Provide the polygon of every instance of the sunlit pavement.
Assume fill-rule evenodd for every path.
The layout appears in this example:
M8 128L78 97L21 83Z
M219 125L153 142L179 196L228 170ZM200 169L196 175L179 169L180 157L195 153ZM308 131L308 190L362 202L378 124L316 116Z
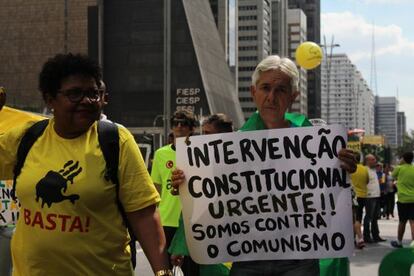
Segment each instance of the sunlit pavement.
M351 262L351 276L377 276L380 263L383 257L394 249L390 244L390 240L396 240L398 220L397 218L390 218L390 220L381 219L379 220L380 236L387 240L383 242L371 244L367 244L363 250L356 249L350 260ZM153 275L150 266L141 249L138 246L137 251L137 267L135 271L135 275L144 276ZM408 246L411 241L410 238L410 229L407 222L405 237L403 242L404 246ZM414 275L414 265L411 269L411 275Z
M382 258L394 249L390 244L390 240L396 240L397 233L398 219L396 218L391 218L388 220L382 219L378 221L379 225L380 232L380 236L387 241L378 243L371 244L367 244L365 248L361 250L355 250L353 255L350 260L351 262L351 276L377 276L380 263L381 263ZM406 231L404 236L403 245L405 246L409 246L411 239L410 228L407 222ZM411 269L411 275L414 275L414 266Z

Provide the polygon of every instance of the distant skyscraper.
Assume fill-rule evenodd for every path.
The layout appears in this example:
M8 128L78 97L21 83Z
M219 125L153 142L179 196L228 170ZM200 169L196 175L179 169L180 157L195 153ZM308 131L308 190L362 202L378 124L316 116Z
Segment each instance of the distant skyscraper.
M343 124L347 129L360 128L365 129L367 134L373 134L373 127L374 109L373 96L372 92L367 85L361 74L352 63L346 54L333 54L332 59L329 84L327 76L328 74L326 60L323 60L322 65L322 114L321 118L325 120L330 124Z
M375 96L375 130L376 134L385 135L389 144L393 147L396 147L398 143L397 138L398 133L397 122L398 102L396 97L383 97Z
M295 60L295 52L297 48L302 42L306 41L306 16L301 9L288 9L287 12L288 41L288 54L289 58ZM307 96L307 74L306 70L298 66L299 76L299 95L296 99L292 106L291 111L303 114L307 114L308 107Z
M272 53L283 57L288 56L288 40L287 17L287 11L288 9L287 0L272 0L272 16L271 14L272 20Z
M366 80L363 77L360 71L356 71L355 80L355 87L357 100L356 119L356 128L365 129L365 135L373 135L375 132L374 123L374 109L375 99L373 93L369 87Z
M214 19L218 29L220 38L223 45L226 57L226 61L230 64L230 60L234 61L236 52L233 47L235 47L234 43L230 43L232 39L232 35L236 35L233 29L237 24L237 20L235 10L235 4L238 0L209 0Z
M402 146L403 144L403 138L406 133L406 117L404 112L397 112L397 144L398 146Z
M251 114L256 111L256 107L252 100L250 92L251 76L258 62L260 61L271 53L271 9L270 0L244 0L242 1L238 1L238 47L239 89L239 97L244 116L246 118L250 117Z
M307 21L307 40L320 44L320 0L288 0L290 10L291 9L302 9L306 15ZM308 80L307 84L308 96L308 116L311 118L321 118L321 67L316 68L308 71Z
M237 32L238 21L237 14L238 16L237 4L238 0L209 0L214 19L218 29L220 38L225 52L227 62L233 75L234 75L235 86L237 89L238 77L238 72L237 68L238 62L238 55ZM233 91L237 94L237 90Z

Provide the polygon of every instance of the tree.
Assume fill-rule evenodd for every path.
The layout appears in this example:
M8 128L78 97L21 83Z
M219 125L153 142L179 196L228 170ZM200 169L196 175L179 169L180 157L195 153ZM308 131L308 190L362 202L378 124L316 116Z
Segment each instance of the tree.
M406 132L403 137L403 142L402 146L398 147L396 151L397 155L400 157L401 157L403 153L407 152L414 151L414 130L410 130L410 133Z

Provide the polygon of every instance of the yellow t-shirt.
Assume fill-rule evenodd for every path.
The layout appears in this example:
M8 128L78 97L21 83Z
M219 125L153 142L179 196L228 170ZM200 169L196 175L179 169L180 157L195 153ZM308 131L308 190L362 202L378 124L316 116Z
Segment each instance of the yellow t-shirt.
M369 179L368 170L365 166L361 164L357 164L357 170L352 174L351 175L351 182L356 195L359 198L366 198L367 196L367 184Z
M20 216L12 242L12 248L14 275L133 275L127 243L129 239L116 203L115 185L104 179L105 161L99 147L96 122L85 134L73 139L65 139L57 135L53 128L53 119L43 134L32 147L28 154L21 173L18 178L16 192L21 204ZM132 212L159 202L159 196L146 169L139 150L132 135L120 125L119 132L120 154L118 172L120 183L120 199L126 212ZM31 124L27 124L0 135L0 172L6 174L15 161L15 154L18 143L24 131Z

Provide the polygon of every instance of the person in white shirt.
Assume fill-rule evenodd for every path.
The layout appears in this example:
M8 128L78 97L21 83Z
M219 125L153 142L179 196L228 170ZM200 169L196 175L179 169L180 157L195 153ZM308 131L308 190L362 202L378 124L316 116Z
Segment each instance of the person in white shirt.
M379 236L378 220L380 193L380 188L378 179L376 171L376 167L377 161L375 156L371 154L367 154L365 158L365 164L368 169L369 181L367 185L367 195L365 209L366 207L366 212L363 225L364 225L363 230L364 241L367 243L386 241Z

